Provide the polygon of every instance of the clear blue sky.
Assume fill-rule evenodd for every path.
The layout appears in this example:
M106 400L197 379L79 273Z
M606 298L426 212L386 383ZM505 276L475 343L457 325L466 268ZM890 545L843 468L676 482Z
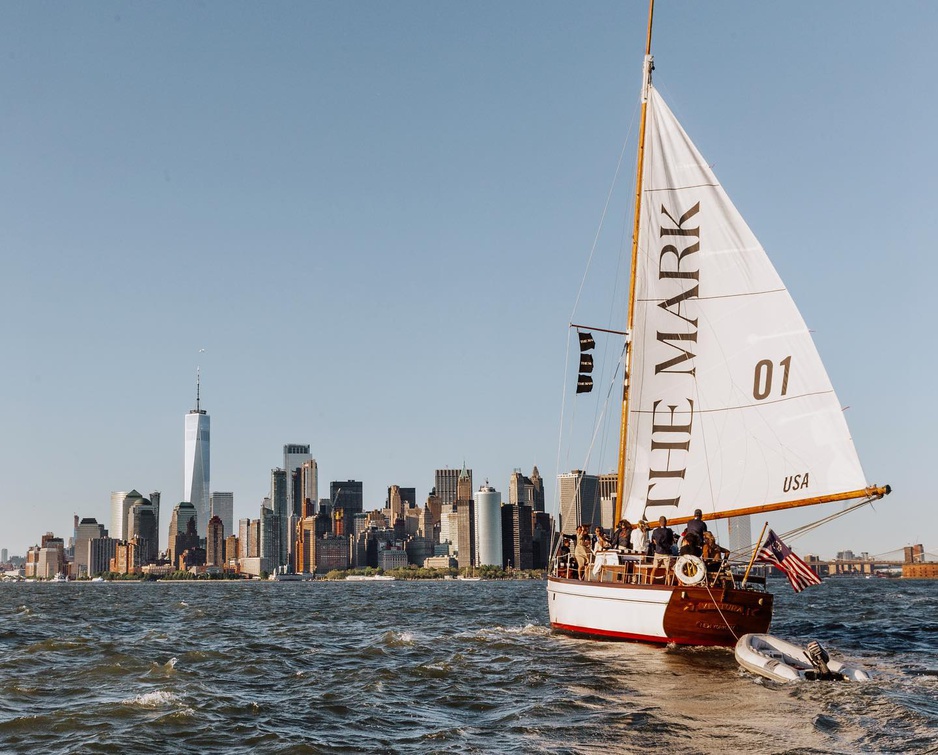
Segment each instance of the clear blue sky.
M183 416L194 404L196 365L202 368L203 405L212 416L212 489L235 491L235 517L255 516L286 442L309 443L320 467L320 495L332 480L361 479L368 509L383 506L387 485L415 486L423 499L438 467L468 465L506 494L510 470L538 465L554 493L568 320L620 151L636 115L646 2L419 2L6 2L0 27L0 350L0 546L21 554L47 530L68 537L73 513L108 523L111 490L161 490L166 511L183 496ZM842 548L881 553L916 541L936 551L933 484L936 412L932 395L936 201L935 82L938 5L926 2L710 3L659 1L655 29L656 83L770 254L811 328L847 415L869 481L894 485L890 499L799 541L795 549L829 555ZM600 246L618 251L629 204L625 191L609 211ZM778 532L814 513L774 518ZM629 146L621 185L631 185ZM595 472L613 466L609 448Z

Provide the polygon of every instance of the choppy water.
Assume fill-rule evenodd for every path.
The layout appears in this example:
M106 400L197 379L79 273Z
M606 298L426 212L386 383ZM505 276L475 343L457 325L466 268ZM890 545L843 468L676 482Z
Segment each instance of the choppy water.
M287 753L597 753L601 752L776 753L938 752L938 581L830 580L797 596L778 580L774 632L787 638L820 639L832 653L858 661L877 675L872 683L775 685L740 671L730 650L678 649L574 639L549 632L544 582L0 584L0 752L149 753L164 752Z

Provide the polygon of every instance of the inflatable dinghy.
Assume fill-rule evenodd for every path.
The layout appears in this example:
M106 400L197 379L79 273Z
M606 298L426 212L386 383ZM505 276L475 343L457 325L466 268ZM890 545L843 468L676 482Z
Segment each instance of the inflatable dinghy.
M870 681L870 674L863 669L830 659L826 651L814 640L804 647L799 646L768 634L746 634L740 638L735 647L735 656L739 664L748 671L779 682L806 680Z

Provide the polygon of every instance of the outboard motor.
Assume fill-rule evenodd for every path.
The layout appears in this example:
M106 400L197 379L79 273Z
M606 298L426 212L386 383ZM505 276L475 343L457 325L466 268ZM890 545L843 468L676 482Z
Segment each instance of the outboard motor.
M830 671L827 662L830 660L829 655L819 642L815 641L810 641L806 647L806 652L808 657L815 669L815 672L806 672L805 676L809 679L841 681L845 678L842 674Z
M808 658L819 674L829 674L830 672L827 663L829 660L829 655L819 642L815 640L809 642L806 648Z

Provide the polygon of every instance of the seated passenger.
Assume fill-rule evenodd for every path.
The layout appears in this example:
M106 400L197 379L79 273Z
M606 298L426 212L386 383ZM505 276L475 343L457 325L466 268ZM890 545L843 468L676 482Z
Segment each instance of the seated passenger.
M601 528L597 526L595 529L594 534L593 553L600 551L609 549L611 546L609 542L606 538Z
M730 554L729 550L718 545L712 532L708 531L704 533L702 551L701 555L704 561L715 562L721 560Z
M701 546L698 536L693 532L687 531L689 532L685 532L679 552L679 555L690 555L700 557L701 555Z

